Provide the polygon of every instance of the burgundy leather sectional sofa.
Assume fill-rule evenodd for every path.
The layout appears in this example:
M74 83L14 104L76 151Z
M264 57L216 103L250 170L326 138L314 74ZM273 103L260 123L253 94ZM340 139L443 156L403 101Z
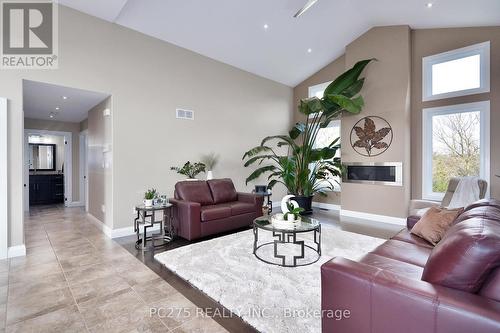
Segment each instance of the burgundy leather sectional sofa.
M175 186L174 199L169 200L174 206L174 228L177 235L188 240L192 240L207 236L240 228L251 225L254 219L262 215L262 211L263 197L257 195L237 192L231 179L216 179L205 181L184 181L178 182Z
M324 264L321 269L322 288L323 332L348 333L411 333L500 333L500 200L482 200L466 208L436 247L404 230L356 262L338 257ZM331 316L332 310L344 316ZM416 222L409 220L408 230Z

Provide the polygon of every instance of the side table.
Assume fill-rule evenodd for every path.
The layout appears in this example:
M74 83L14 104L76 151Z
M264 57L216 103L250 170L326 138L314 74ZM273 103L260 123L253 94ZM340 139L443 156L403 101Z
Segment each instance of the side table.
M157 205L148 207L144 205L139 205L135 207L137 214L137 216L134 221L134 230L137 236L137 240L135 246L138 250L147 251L147 243L149 240L152 244L153 249L166 246L170 242L173 240L172 211L173 204L168 203L167 204ZM159 224L160 226L159 233L153 233L149 236L147 236L147 229L151 228ZM163 214L161 221L155 221L156 212L162 212ZM155 245L155 240L161 240L162 244ZM142 237L141 239L140 231L142 225Z
M268 214L271 214L272 212L272 203L271 198L272 194L267 192L257 192L253 191L253 194L267 198L267 202L266 205L268 208Z

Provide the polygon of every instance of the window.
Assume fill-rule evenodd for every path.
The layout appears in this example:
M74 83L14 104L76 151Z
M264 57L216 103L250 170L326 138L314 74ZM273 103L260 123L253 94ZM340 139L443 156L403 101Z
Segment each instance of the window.
M450 177L478 176L488 181L490 173L489 166L490 153L489 146L489 112L490 106L489 101L425 109L423 115L423 198L431 200L442 200Z
M425 101L487 92L490 91L490 41L423 58L423 101Z
M331 82L327 82L325 83L324 83L309 87L309 93L308 91L309 98L315 96L319 98L322 98L325 90Z
M326 127L319 130L314 146L314 148L322 148L328 146L334 140L340 137L340 120L334 120ZM327 82L325 83L309 87L309 97L315 96L319 98L323 98L324 91L331 82ZM333 177L331 182L334 186L334 191L340 191L340 187L339 185L340 181L340 177ZM338 149L336 157L340 157L340 151Z

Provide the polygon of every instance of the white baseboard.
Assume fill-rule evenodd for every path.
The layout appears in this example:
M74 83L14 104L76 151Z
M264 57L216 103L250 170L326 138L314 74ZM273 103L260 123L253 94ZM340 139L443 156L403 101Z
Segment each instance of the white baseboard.
M129 236L136 234L133 226L122 228L116 229L112 229L108 226L92 215L92 214L88 213L89 220L104 233L107 237L111 239ZM148 232L151 231L160 231L160 225L158 224L151 228L148 228Z
M312 202L312 207L323 209L336 211L340 211L341 209L340 205L332 204L317 202Z
M69 207L81 207L86 205L83 202L79 201L72 201L74 202L67 203L66 206Z
M89 213L87 213L88 220L91 222L107 236L110 238L111 238L112 233L112 229L104 223L91 214Z
M340 209L340 217L348 217L374 221L379 222L397 225L406 226L406 218L401 218L382 215L373 214L355 211Z
M8 258L11 258L25 256L26 254L26 248L24 244L23 245L19 245L10 247L8 249Z

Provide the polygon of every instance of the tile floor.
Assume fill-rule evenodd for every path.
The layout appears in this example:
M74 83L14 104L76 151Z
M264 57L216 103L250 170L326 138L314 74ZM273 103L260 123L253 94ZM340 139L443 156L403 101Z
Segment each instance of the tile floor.
M32 208L30 216L25 218L25 241L27 249L27 256L0 261L0 333L9 332L194 332L227 332L216 321L201 314L194 303L188 299L117 243L109 239L86 219L85 213L79 208L66 208L58 206ZM160 315L151 313L151 308L160 310Z

